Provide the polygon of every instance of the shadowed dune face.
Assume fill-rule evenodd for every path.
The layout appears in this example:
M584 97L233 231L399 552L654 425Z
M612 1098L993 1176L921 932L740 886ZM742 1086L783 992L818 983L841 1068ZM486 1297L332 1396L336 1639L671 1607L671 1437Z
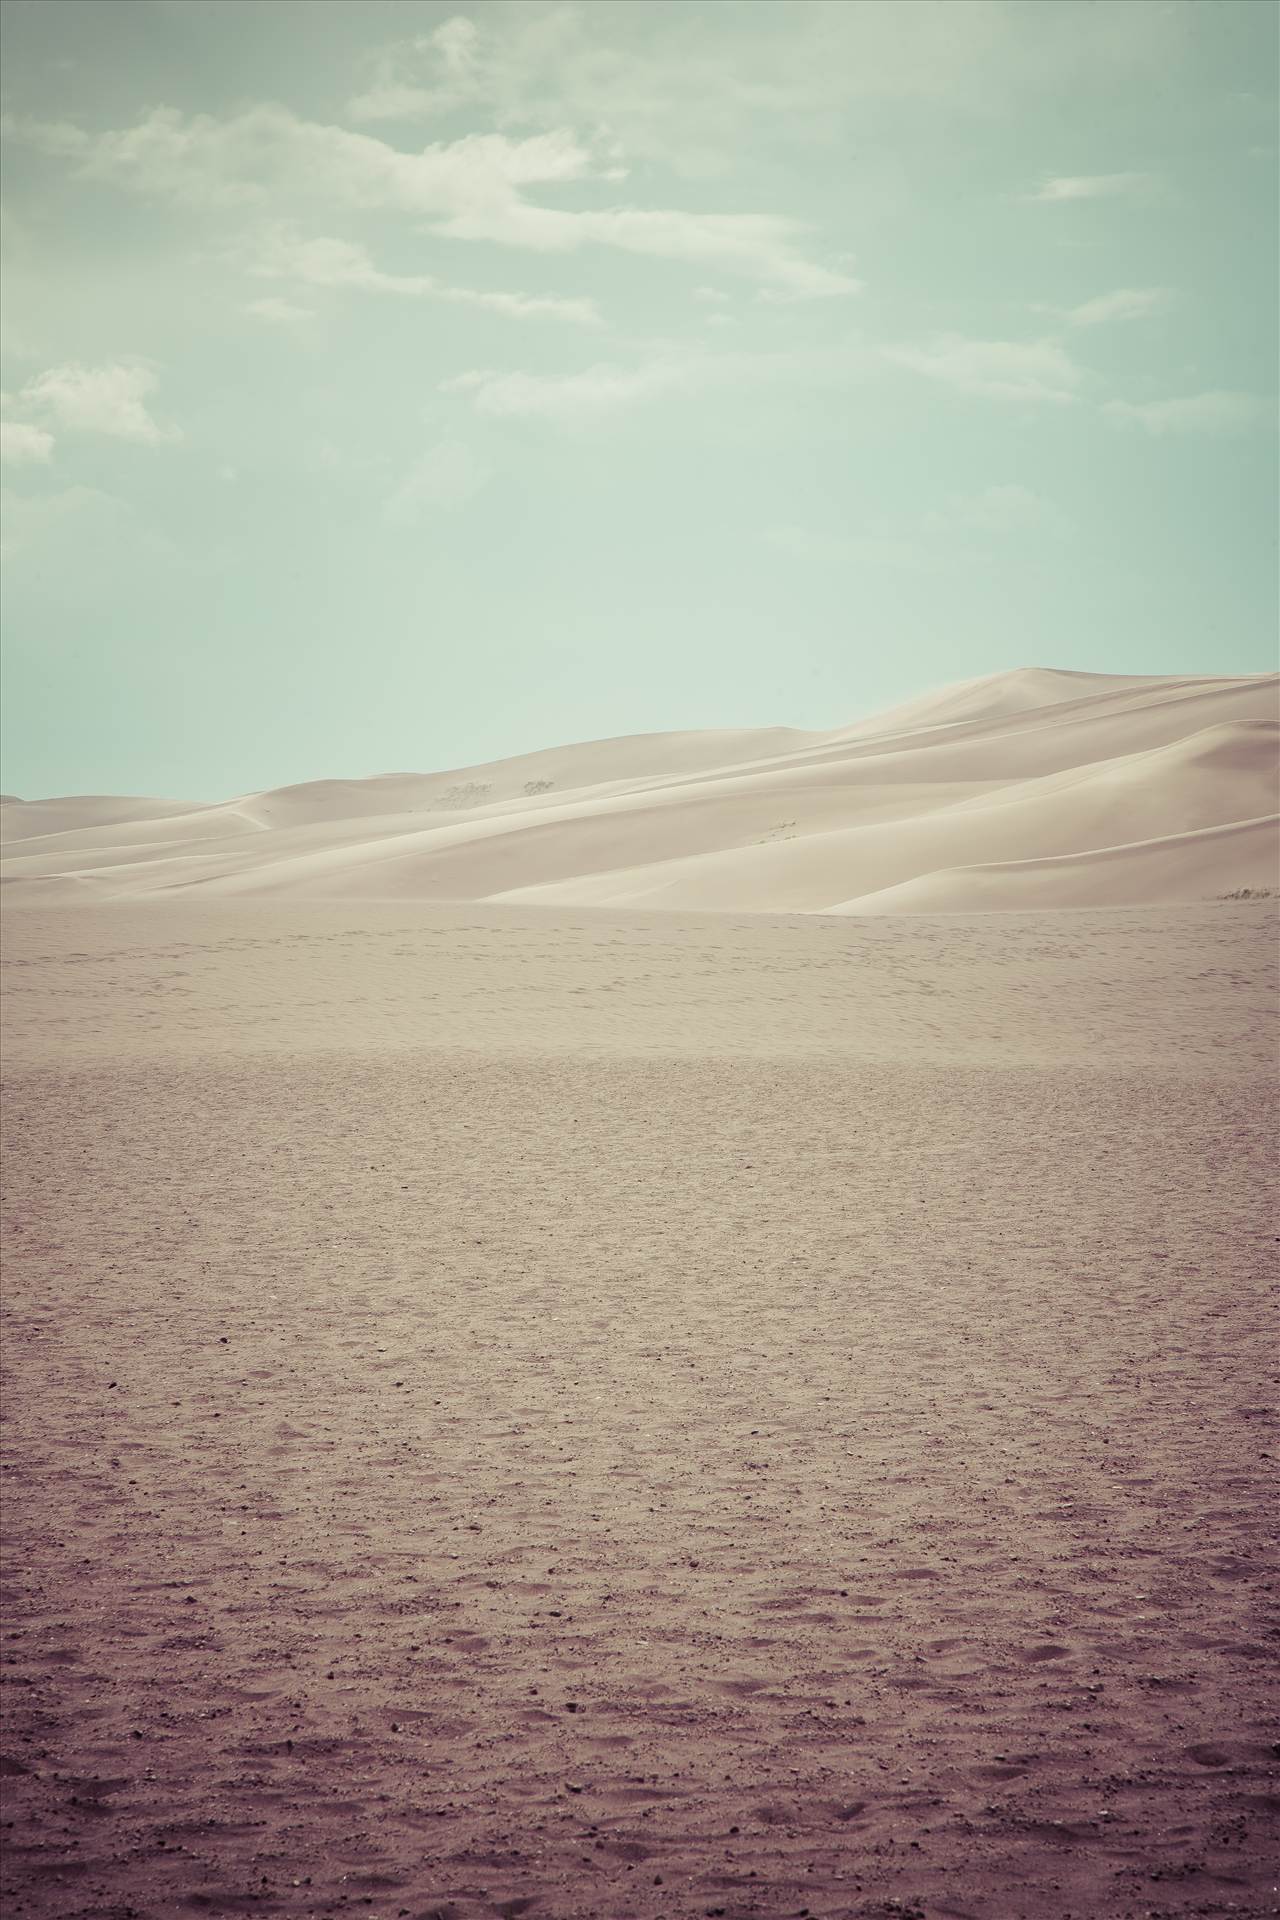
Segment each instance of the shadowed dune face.
M885 715L825 734L778 729L638 736L554 749L465 770L307 783L212 806L91 798L4 804L7 898L21 904L191 893L401 901L481 901L718 911L881 913L1158 904L1274 885L1278 856L1277 679L1139 678L1027 669L942 690Z

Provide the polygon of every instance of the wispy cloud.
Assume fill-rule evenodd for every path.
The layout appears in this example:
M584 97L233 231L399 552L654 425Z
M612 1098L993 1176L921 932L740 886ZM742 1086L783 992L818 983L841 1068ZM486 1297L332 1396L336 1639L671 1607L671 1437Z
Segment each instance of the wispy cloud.
M122 189L196 208L230 209L309 200L350 208L383 208L426 217L435 233L552 254L597 245L747 276L795 299L851 294L860 284L849 272L814 261L803 251L804 227L782 215L620 207L573 210L542 205L526 196L534 188L611 177L575 135L562 128L517 139L498 133L476 134L406 153L368 134L306 120L279 105L261 105L226 119L158 108L132 127L91 136L63 122L10 121L9 136L71 163L81 177L110 181Z
M504 203L471 206L435 229L453 237L527 247L541 251L568 251L592 244L746 276L798 300L851 295L863 284L850 273L810 260L797 249L802 230L794 221L779 216L620 207L574 211L546 208L512 196Z
M449 284L425 274L392 274L377 268L364 248L350 241L324 237L304 239L281 227L259 238L250 255L250 271L259 277L290 280L314 289L350 289L409 298L423 298L478 307L516 318L549 317L589 326L600 325L599 311L593 300L479 289Z
M1049 177L1034 191L1024 196L1029 202L1052 204L1110 199L1140 199L1151 193L1158 183L1157 176L1144 172Z
M94 367L71 363L48 369L25 384L18 398L21 406L46 414L67 431L96 434L150 446L180 440L180 429L161 425L149 414L145 401L156 385L155 375L147 366L113 364Z
M1061 405L1075 400L1086 376L1061 345L1051 339L1028 342L974 340L955 335L942 335L923 345L884 348L884 358L926 378L973 397Z
M304 335L310 329L316 318L315 309L300 306L277 296L267 296L245 304L244 312L271 325Z
M471 369L443 381L440 391L468 396L476 411L493 417L540 419L564 426L585 426L640 405L675 395L693 396L780 384L828 388L845 386L870 374L875 358L856 339L822 350L745 351L714 350L704 339L689 347L667 346L632 364L603 361L566 373L546 374L517 370Z
M654 346L648 358L626 363L603 360L570 372L530 372L485 367L455 374L441 383L441 393L467 395L477 411L499 419L544 419L565 426L582 426L670 396L694 397L755 392L769 388L843 389L876 374L877 356L854 337L826 347L750 351L716 348L701 335L693 344Z
M429 32L381 49L375 58L373 84L349 101L347 111L353 119L364 122L421 118L452 111L481 100L492 90L479 25L467 16L453 16Z
M1104 416L1116 425L1138 428L1155 437L1188 435L1227 436L1248 431L1263 421L1270 410L1269 403L1261 396L1245 392L1222 390L1211 390L1197 394L1137 403L1116 399L1105 403L1102 409Z
M1169 290L1162 288L1121 289L1095 297L1067 311L1064 317L1071 326L1085 328L1145 317L1168 305Z
M49 464L55 444L54 435L46 429L31 423L16 421L0 421L0 460L9 465Z
M150 197L192 207L231 207L262 204L289 193L350 207L387 207L424 215L448 215L477 199L511 196L527 186L585 178L593 172L590 155L569 132L559 131L513 140L499 134L478 134L404 153L371 136L302 118L281 105L266 103L226 118L158 107L131 127L92 135L68 124L12 119L5 124L8 138L75 163L77 173Z
M859 0L859 4L788 7L786 31L777 33L769 8L732 8L732 58L726 58L724 8L525 6L477 9L374 50L347 114L359 122L435 122L448 113L483 110L501 127L579 125L604 130L629 154L698 177L727 172L748 139L754 147L778 136L821 148L838 136L855 102L865 134L868 112L918 103L934 114L1064 91L1075 97L1096 75L1130 72L1145 76L1168 60L1187 30L1174 11L1152 8L1020 9L989 0L959 6L954 0Z
M674 357L628 368L603 362L570 374L557 375L471 370L442 383L442 391L468 393L477 412L501 418L532 417L563 424L583 424L631 407L643 401L689 387L696 382L696 367L692 360Z
M386 516L394 525L409 526L441 511L453 510L465 505L479 493L491 476L490 465L471 448L459 442L443 442L429 449L415 461L386 503Z

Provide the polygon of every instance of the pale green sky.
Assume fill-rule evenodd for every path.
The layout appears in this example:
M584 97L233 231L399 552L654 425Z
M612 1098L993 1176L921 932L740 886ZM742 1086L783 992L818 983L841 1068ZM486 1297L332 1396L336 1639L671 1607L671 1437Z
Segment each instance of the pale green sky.
M5 7L4 786L22 794L131 790L211 799L288 780L454 765L575 738L705 724L834 725L940 682L1027 664L1134 672L1255 672L1276 664L1277 10L1266 0L838 0L439 5L412 0L10 0Z

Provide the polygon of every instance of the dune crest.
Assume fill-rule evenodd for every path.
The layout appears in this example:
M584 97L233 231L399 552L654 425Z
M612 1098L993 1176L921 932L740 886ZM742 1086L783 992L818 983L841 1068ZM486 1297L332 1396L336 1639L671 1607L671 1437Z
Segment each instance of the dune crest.
M191 893L382 900L492 900L537 904L770 912L900 913L1166 903L1275 884L1280 850L1277 781L1280 677L1140 677L1024 668L943 688L885 714L824 733L772 728L642 735L571 745L447 772L308 782L212 805L95 796L3 803L4 875L11 904Z

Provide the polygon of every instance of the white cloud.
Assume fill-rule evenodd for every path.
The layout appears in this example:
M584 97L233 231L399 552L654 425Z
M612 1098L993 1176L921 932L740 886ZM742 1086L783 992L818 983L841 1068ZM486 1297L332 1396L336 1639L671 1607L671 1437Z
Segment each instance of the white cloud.
M1072 327L1088 327L1144 317L1158 310L1167 303L1169 296L1167 288L1121 289L1094 298L1068 311L1064 317Z
M454 16L435 29L430 38L439 51L444 70L457 81L464 81L475 70L477 63L477 52L480 35L478 27L474 21L464 16Z
M650 358L628 366L606 361L560 375L488 368L466 370L442 382L440 391L470 395L476 411L501 418L538 418L564 425L582 425L671 394L698 395L782 383L823 388L846 386L874 372L875 358L856 340L846 340L831 348L774 352L712 350L706 343L655 351Z
M424 118L451 111L482 98L487 86L480 56L481 37L478 25L468 17L455 15L428 33L383 50L376 58L374 85L348 103L348 113L358 121L371 121Z
M38 425L15 421L2 421L0 425L0 460L9 465L36 464L48 464L55 444L54 435Z
M724 328L738 325L737 314L726 310L730 305L730 297L721 289L706 285L693 288L692 298L702 310L702 321L705 326L713 328Z
M476 411L502 419L543 419L565 424L585 424L676 393L691 397L743 390L758 392L767 386L809 386L818 390L847 387L875 373L876 359L858 340L843 340L834 346L786 351L727 351L700 344L683 349L673 345L632 366L607 361L562 374L472 368L441 382L441 393L470 395Z
M465 444L445 442L431 448L415 462L386 503L386 516L394 525L411 525L437 511L456 509L468 503L484 487L491 475L491 467Z
M1148 195L1157 183L1154 174L1140 172L1067 176L1046 179L1037 190L1024 197L1036 203L1062 203L1114 198L1140 198Z
M533 417L565 424L583 424L657 396L692 385L695 370L689 361L673 358L628 368L602 363L568 375L541 375L522 372L470 371L442 383L442 391L470 392L476 411L496 417Z
M259 203L288 191L354 207L388 207L425 214L448 214L478 198L512 193L525 186L584 178L592 172L590 157L569 132L558 130L512 141L501 134L475 134L405 153L369 136L332 125L304 120L281 105L266 103L225 119L205 114L186 116L172 108L157 108L131 127L86 137L82 145L69 144L62 126L52 147L46 124L13 122L13 137L79 161L78 172L152 197L190 206L230 206Z
M268 296L245 304L244 312L273 325L302 334L309 329L316 316L313 309L302 307L277 296Z
M22 404L50 414L59 425L71 431L94 433L147 445L157 445L182 438L178 428L160 426L148 412L144 400L156 385L155 375L145 366L106 365L94 368L74 363L48 369L25 384L20 397Z
M1142 403L1113 400L1104 404L1102 411L1107 418L1118 425L1139 427L1151 436L1192 435L1224 436L1246 431L1260 422L1267 412L1267 404L1260 396L1243 392L1213 390L1198 394Z
M954 335L942 335L924 346L888 348L883 351L887 360L955 390L977 397L1038 403L1061 404L1073 401L1086 376L1059 344L1050 340L1023 342L973 340Z
M425 298L477 307L515 317L550 317L590 326L600 324L599 312L592 300L468 288L441 282L429 275L396 275L377 269L363 247L341 239L322 237L302 239L281 227L260 238L251 258L251 271L259 277L289 279L313 288L354 289L400 297Z
M502 134L477 134L406 153L366 134L302 119L279 105L259 105L227 120L158 108L133 127L71 142L62 123L13 122L13 137L70 160L81 177L108 180L122 188L191 207L224 208L308 199L351 208L382 208L425 216L446 236L547 252L564 252L599 245L746 275L796 299L853 293L859 284L850 274L809 260L798 248L804 229L782 216L621 207L575 210L540 205L524 197L526 189L602 177L588 149L564 127L514 140Z
M545 251L567 251L591 243L744 275L763 282L794 299L848 295L858 291L862 283L847 273L810 261L796 250L797 224L780 216L621 208L574 211L547 208L515 198L473 207L438 226L437 231L453 237L487 240Z
M858 0L858 4L789 6L781 33L773 9L507 5L480 9L377 50L368 62L368 79L347 110L357 121L438 121L444 115L483 108L500 127L586 125L613 137L628 154L699 177L730 171L745 142L758 149L776 140L827 149L843 132L854 104L865 134L870 115L918 105L932 116L983 113L1044 94L1087 98L1096 77L1164 71L1189 34L1178 9L1159 7L1018 8L997 0Z

